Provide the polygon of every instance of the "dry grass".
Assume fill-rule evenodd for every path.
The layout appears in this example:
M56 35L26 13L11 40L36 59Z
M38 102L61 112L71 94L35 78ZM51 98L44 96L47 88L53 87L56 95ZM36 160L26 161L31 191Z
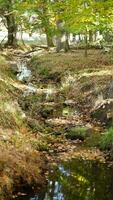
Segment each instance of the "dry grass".
M41 155L38 152L30 151L23 152L19 151L12 147L13 148L8 148L6 149L2 146L0 146L0 199L4 199L5 200L11 197L14 192L15 187L16 188L20 188L27 185L31 187L37 185L35 184L39 185L44 184L44 178L42 178L41 174L44 169L44 164L41 159Z

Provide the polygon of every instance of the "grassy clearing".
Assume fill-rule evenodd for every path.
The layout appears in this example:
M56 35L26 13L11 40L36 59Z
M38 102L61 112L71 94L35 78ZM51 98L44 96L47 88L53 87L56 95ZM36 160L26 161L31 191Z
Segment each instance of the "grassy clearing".
M81 70L89 72L106 68L107 67L105 66L110 67L113 62L110 55L108 54L104 54L100 51L102 50L89 50L89 54L88 58L86 58L84 57L84 53L82 50L79 50L72 52L65 54L66 53L52 54L51 53L40 57L36 56L33 57L30 63L31 66L34 71L35 69L35 73L34 75L39 77L39 75L42 76L43 80L47 74L47 79L49 75L53 75L56 73L57 73L61 76L66 73L71 72L79 73Z

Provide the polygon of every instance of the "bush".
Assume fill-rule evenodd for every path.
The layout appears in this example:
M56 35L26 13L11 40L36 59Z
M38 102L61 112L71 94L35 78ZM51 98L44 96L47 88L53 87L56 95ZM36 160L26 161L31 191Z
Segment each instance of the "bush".
M107 130L101 138L100 143L100 148L103 150L112 150L113 148L113 128L111 128Z
M67 134L66 132L66 138L69 139L73 140L77 139L84 140L88 135L89 137L89 129L86 127L72 127L68 132Z

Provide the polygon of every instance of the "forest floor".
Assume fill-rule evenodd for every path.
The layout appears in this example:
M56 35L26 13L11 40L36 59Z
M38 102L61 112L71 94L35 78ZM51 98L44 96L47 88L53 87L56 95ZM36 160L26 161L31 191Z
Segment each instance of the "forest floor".
M14 191L15 185L17 189L22 185L32 187L46 183L43 173L46 173L48 160L52 163L57 162L60 158L65 160L77 157L81 157L84 159L96 159L105 162L105 156L103 152L98 149L99 139L108 125L112 122L112 116L113 112L111 108L113 95L112 87L113 81L113 64L112 55L108 54L103 54L102 50L89 50L88 58L85 58L83 50L77 50L67 53L58 53L43 51L42 55L37 55L31 56L22 52L18 51L5 50L0 58L0 173L1 177L0 184L0 196L3 200L10 196L14 195ZM16 76L17 72L16 65L13 63L17 62L19 55L22 61L27 61L27 68L31 71L32 75L28 81L25 80L21 82L17 80ZM29 85L36 89L31 92L27 91ZM103 108L103 113L98 109Z

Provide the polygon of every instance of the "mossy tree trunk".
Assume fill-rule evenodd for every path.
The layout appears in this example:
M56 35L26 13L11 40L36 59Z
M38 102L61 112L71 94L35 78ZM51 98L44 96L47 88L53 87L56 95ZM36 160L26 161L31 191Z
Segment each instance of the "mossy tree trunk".
M17 41L16 36L17 30L17 26L15 22L15 19L13 14L8 14L10 15L5 16L7 24L8 36L8 40L6 44L8 46L17 46Z

